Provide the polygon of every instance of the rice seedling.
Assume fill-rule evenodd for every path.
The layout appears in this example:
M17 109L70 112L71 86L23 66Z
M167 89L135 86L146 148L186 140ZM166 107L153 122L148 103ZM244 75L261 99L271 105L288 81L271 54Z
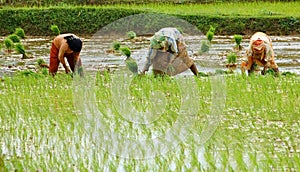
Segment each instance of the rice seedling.
M210 26L210 27L206 34L206 39L208 40L201 40L201 46L199 51L198 52L199 54L208 53L210 48L212 44L212 40L214 36L215 30L216 29L212 26Z
M199 52L199 54L206 53L208 53L210 48L210 44L211 45L209 41L205 40L201 40L201 46Z
M237 63L237 57L236 53L232 52L230 52L227 56L227 62L226 66L232 74L233 70L235 70L237 66L236 61Z
M182 139L179 134L173 139L180 140L179 144L169 151L153 157L146 157L142 159L126 158L116 155L104 146L107 140L117 139L105 134L106 138L97 140L96 137L104 133L94 129L99 118L103 119L109 127L104 129L126 136L123 141L127 139L133 140L140 136L142 139L163 137L166 132L178 123L182 124L178 119L184 98L189 98L177 87L183 83L180 79L188 76L157 78L152 76L138 77L134 76L129 84L127 101L132 103L132 108L144 112L152 108L161 106L152 101L166 99L166 105L162 114L149 125L145 124L140 125L127 119L120 111L114 102L124 100L117 94L113 94L113 74L106 73L102 74L97 73L95 78L91 77L87 81L93 83L85 88L85 92L93 90L93 99L83 96L76 99L76 89L70 76L59 73L56 77L50 77L46 68L41 68L37 73L33 71L25 71L3 79L0 83L0 156L5 167L4 171L144 171L250 171L269 170L292 171L299 167L299 93L299 76L293 75L287 75L275 78L269 75L249 77L244 78L239 75L229 76L224 76L224 83L228 87L220 89L226 92L226 102L221 102L225 107L221 113L218 127L205 144L199 143L202 138L197 137L205 128L205 123L211 124L214 115L210 114L211 109L221 107L213 101L212 77L202 77L196 78L196 86L194 90L199 92L199 98L191 100L197 104L190 104L189 108L201 107L198 113L193 116L193 124L189 125L189 132L181 132L188 137ZM89 119L84 116L90 112L80 110L90 108L101 112L101 116ZM120 47L125 56L130 58L131 54L129 47ZM148 147L143 144L137 144L135 148ZM122 145L120 150L127 152L126 147ZM78 103L81 99L87 104ZM120 89L122 84L115 86ZM237 62L232 59L227 62ZM148 146L155 148L156 144ZM42 58L38 63L43 64ZM93 132L86 129L90 127Z
M236 53L232 52L230 52L227 56L227 63L230 64L236 64L237 60L237 56Z
M25 38L25 33L23 29L19 27L20 28L16 28L14 33L21 38Z
M7 37L13 41L13 43L19 43L20 41L20 37L19 36L15 34L12 34Z
M208 31L206 35L209 42L211 42L213 38L214 34L213 32L209 31Z
M133 140L139 136L143 139L161 137L178 122L178 117L185 95L181 94L178 84L184 83L181 77L174 77L156 78L151 75L143 77L133 77L129 84L127 101L131 102L133 107L143 111L150 107L154 90L166 100L166 105L162 115L150 124L138 124L124 118L123 114L116 108L115 100L122 101L119 96L114 97L113 86L121 90L121 85L114 86L113 74L105 74L97 73L95 78L91 77L86 82L90 83L84 92L94 89L93 95L94 99L89 100L87 96L81 98L88 106L75 103L81 101L73 90L78 88L72 85L73 79L64 73L58 73L56 77L30 71L21 74L17 74L12 77L5 77L4 81L0 83L0 146L0 163L4 164L4 171L111 171L137 171L141 170L152 171L247 171L266 170L295 171L299 166L299 125L300 114L299 99L300 87L299 76L290 75L275 78L271 76L242 77L241 75L230 75L224 77L226 95L225 108L220 116L219 125L210 138L205 144L200 144L198 135L205 129L205 123L210 124L214 116L210 114L211 108L219 108L212 98L212 78L208 77L195 78L195 89L200 93L198 100L193 100L200 109L193 118L193 123L188 126L189 133L181 133L187 136L184 140L179 136L172 139L179 139L180 143L173 149L163 154L142 159L124 158L112 153L104 145L105 141L117 139L109 136L101 140L94 140L108 129ZM90 113L77 110L85 108L94 109L101 112L101 116L89 119L84 116ZM108 128L104 127L102 132L94 129L99 119L103 120ZM122 141L120 148L126 152ZM146 146L137 144L136 149ZM160 105L154 103L155 107ZM154 141L152 147L156 146Z
M125 61L126 65L126 66L129 70L135 74L139 73L138 72L138 66L136 60L131 57L131 53L130 49L126 46L125 47L121 47L120 50L126 57Z
M37 61L37 65L40 66L44 64L46 64L45 60L41 58L40 57Z
M123 54L127 57L130 57L131 56L131 52L129 48L130 47L124 46L126 47L121 47L120 50L122 53Z
M120 50L121 44L120 42L116 41L114 41L113 44L113 50L118 51Z
M14 46L14 44L12 40L8 38L5 38L4 40L4 44L6 48L8 53L12 52L12 50Z
M126 34L129 39L133 39L136 38L136 33L133 31L128 31L130 32L126 32Z
M207 40L211 43L214 36L215 30L216 29L212 26L210 26L210 28L207 32L206 34Z
M57 25L54 24L53 26L52 24L50 28L52 32L54 35L59 35L60 33L60 31Z
M22 54L22 59L25 59L29 58L26 54L25 48L24 47L21 43L17 43L17 45L16 43L14 47L16 52L20 54Z
M236 44L234 48L235 49L239 51L242 50L241 42L242 40L242 35L239 35L235 34L234 36L234 40Z

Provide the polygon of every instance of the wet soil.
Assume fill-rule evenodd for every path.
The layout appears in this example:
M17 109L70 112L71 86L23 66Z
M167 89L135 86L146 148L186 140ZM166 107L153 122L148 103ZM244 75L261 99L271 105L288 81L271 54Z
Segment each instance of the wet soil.
M83 38L84 47L81 53L82 62L86 71L96 71L108 69L112 70L123 69L125 65L124 61L125 57L119 53L107 53L110 48L111 50L113 41L120 41L122 46L127 46L131 49L133 58L137 60L139 67L139 71L143 68L148 50L149 40L150 36L140 37L134 40L128 40L126 37L122 38L109 38L99 37ZM198 52L200 48L200 42L206 38L203 36L189 36L185 35L185 38L189 53L194 59L200 72L214 72L218 69L226 70L226 57L228 53L232 52L235 45L235 43L232 36L216 36L214 37L208 53L200 54ZM8 54L3 47L1 54L0 55L0 75L9 74L22 70L28 69L33 70L37 70L36 60L40 58L49 63L49 53L52 37L28 37L22 40L27 54L34 58L26 59L21 59L22 55L19 55L14 52ZM291 72L300 75L300 37L296 36L271 36L275 53L275 60L277 63L281 72ZM245 49L248 45L249 37L244 37L241 44L243 48L238 54L237 64L239 65L242 59L245 59ZM193 75L189 70L181 74L184 75ZM236 72L240 72L238 65ZM60 70L64 71L61 66Z

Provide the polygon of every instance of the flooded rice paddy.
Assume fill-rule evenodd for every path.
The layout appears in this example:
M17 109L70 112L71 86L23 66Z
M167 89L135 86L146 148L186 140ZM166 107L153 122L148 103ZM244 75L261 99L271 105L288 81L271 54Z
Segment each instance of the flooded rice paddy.
M134 41L129 41L126 37L122 38L86 37L82 37L84 42L84 47L81 53L81 56L85 70L90 71L97 71L105 69L119 69L125 66L124 59L125 57L120 54L108 54L106 51L112 48L113 41L120 41L122 46L126 45L131 49L133 58L137 59L139 66L139 70L142 70L148 49L149 41L149 37L139 37ZM189 36L185 35L185 40L189 48L188 48L190 56L194 58L196 62L199 71L204 72L213 72L217 69L222 69L226 70L225 64L226 62L226 55L233 50L235 44L232 36L215 36L211 47L208 53L200 55L198 53L201 40L205 39L204 35L200 36ZM21 56L14 53L8 54L3 49L0 55L0 75L26 69L35 69L36 60L40 58L44 59L49 64L49 49L50 51L52 37L28 37L22 41L25 46L27 54L33 58L31 59L21 60ZM287 71L300 74L300 36L272 36L273 46L275 53L275 59L281 72ZM241 45L245 48L239 52L238 64L243 59L245 59L245 49L248 45L249 37L244 37ZM189 70L181 74L184 75L190 75L192 74ZM241 72L238 68L235 72Z
M73 86L68 83L73 79L58 75L54 80L50 77L28 80L24 78L20 78L8 83L4 82L0 91L1 98L0 109L1 137L0 160L9 171L42 171L52 170L57 171L91 171L97 169L101 171L202 171L252 171L298 171L300 167L298 155L300 151L299 146L300 139L299 132L299 78L292 78L279 80L251 77L250 81L244 78L227 78L227 86L226 105L218 129L206 145L200 145L197 132L187 137L174 151L156 158L137 161L118 157L105 151L105 142L95 142L78 121L73 115L78 113L78 109L65 104L73 104L73 99L64 99L73 94ZM105 53L116 39L97 38L83 38L85 45L81 55L85 70L90 71L97 71L105 69L124 69L124 56ZM217 69L225 69L226 54L231 51L234 44L230 36L216 36L208 54L196 55L203 37L186 36L186 42L189 46L189 53L196 61L199 71L213 72ZM36 60L41 58L49 63L49 52L52 38L28 37L23 42L29 55L35 58L22 60L20 55L2 53L0 60L0 74L12 73L19 70L28 69L36 70ZM288 71L300 74L300 37L288 36L286 37L272 37L277 62L281 71ZM212 102L210 86L207 78L202 77L198 86L201 94L199 117L197 117L197 125L192 131L199 131L206 120L211 119L208 114ZM148 128L131 125L118 116L106 114L104 119L109 125L110 129L133 136L147 132ZM110 110L115 109L112 97L107 89L111 83L105 76L99 76L98 90L96 94L99 110ZM122 44L130 47L132 51L132 57L137 59L141 70L145 60L149 37L143 37L138 41L121 41L126 38L117 38ZM170 127L172 123L165 124L163 122L157 124L148 136L158 135L164 129ZM176 94L170 94L170 85L163 86L169 94L170 102L179 102ZM137 95L144 90L134 86L133 94ZM173 103L168 114L176 110L177 104ZM150 86L142 81L136 81L150 90ZM242 46L247 47L248 39L244 38ZM181 75L191 75L191 71L186 71ZM242 50L240 56L244 55L245 50ZM250 105L248 100L253 101Z

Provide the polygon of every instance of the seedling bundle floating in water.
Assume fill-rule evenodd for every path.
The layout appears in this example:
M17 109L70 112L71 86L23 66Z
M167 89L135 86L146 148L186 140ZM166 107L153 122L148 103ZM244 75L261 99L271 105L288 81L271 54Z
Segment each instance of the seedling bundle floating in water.
M23 29L21 28L16 28L15 30L15 34L21 38L23 38L21 39L25 38L25 33Z
M8 38L5 38L4 40L4 44L6 48L9 53L12 51L14 44L12 40Z
M134 31L130 31L126 33L126 34L129 39L133 39L136 38L136 33Z
M216 29L212 26L209 27L211 28L207 31L206 35L206 39L208 40L202 40L201 42L201 46L199 52L200 54L204 53L208 53L211 45L212 44L212 40L214 36L215 30Z
M238 51L242 50L243 47L240 45L242 40L242 35L239 35L235 34L234 36L234 40L236 44L234 48L238 50Z
M13 41L13 43L19 43L20 41L20 40L19 36L15 34L12 34L7 37Z

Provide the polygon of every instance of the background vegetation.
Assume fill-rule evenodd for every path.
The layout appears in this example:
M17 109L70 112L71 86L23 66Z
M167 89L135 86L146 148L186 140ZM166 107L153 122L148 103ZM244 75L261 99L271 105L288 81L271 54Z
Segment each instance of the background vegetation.
M79 5L93 5L114 4L121 4L119 3L128 4L136 4L155 3L161 3L178 4L199 3L203 4L204 3L211 3L232 2L258 2L255 0L142 0L91 0L31 0L27 1L19 0L0 0L0 5L3 5L8 6L6 5L15 6L39 6L60 5L64 4ZM263 2L277 2L275 1L285 2L296 1L294 0L260 0Z
M238 34L251 34L258 30L267 32L269 34L275 35L300 34L300 22L300 2L278 2L274 3L268 2L262 2L258 3L224 3L202 4L186 4L182 5L168 4L131 4L133 5L124 4L93 6L72 6L64 4L56 6L46 7L23 7L17 8L3 7L0 11L0 23L2 27L0 29L0 35L6 35L12 33L16 27L22 27L28 35L52 35L50 28L54 24L61 28L61 33L70 32L89 35L98 31L99 29L116 20L131 15L143 13L158 13L169 14L185 20L194 25L204 33L208 30L210 25L214 26L216 29L215 35L225 34L229 35Z

